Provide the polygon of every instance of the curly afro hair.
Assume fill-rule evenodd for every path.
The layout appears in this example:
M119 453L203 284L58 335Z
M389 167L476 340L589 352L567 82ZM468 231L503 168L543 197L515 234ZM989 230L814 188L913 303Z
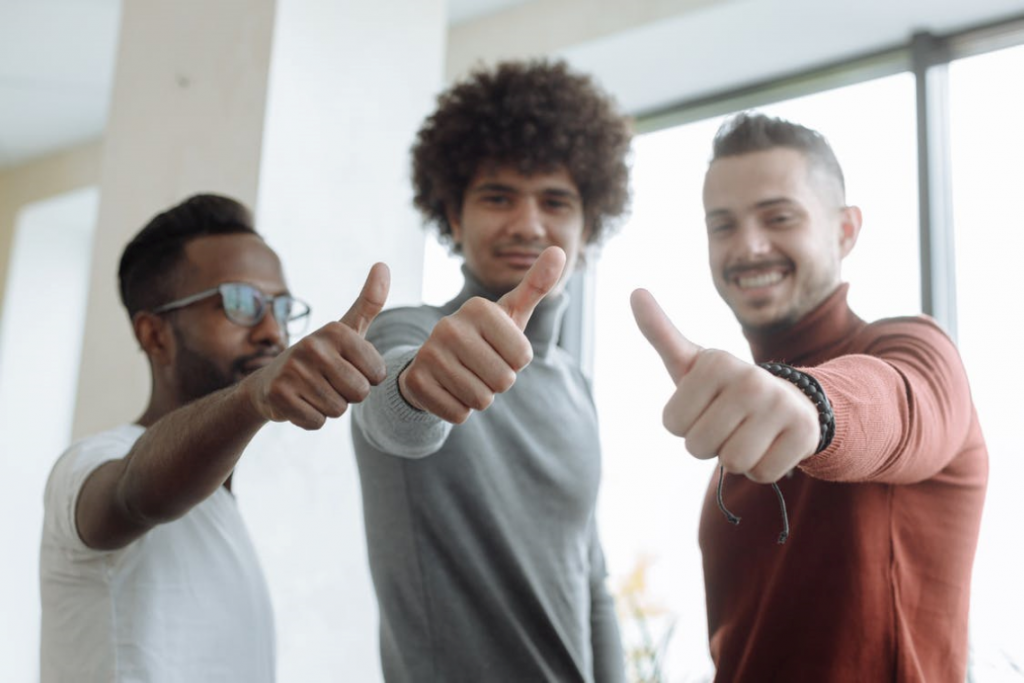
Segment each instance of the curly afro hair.
M610 97L597 88L589 77L571 72L565 62L538 60L526 62L505 62L490 70L480 69L439 96L437 111L422 125L412 150L414 203L429 224L436 225L442 242L452 245L452 232L447 217L448 209L460 211L465 190L482 165L512 166L525 175L565 166L580 192L586 224L590 229L588 242L599 243L613 231L612 220L625 213L629 200L629 171L627 163L632 131L627 119L619 113Z

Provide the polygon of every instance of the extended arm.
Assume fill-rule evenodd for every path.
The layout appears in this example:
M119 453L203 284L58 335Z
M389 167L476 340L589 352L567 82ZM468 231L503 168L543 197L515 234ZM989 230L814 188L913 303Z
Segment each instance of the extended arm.
M387 296L389 277L385 265L374 266L359 298L342 320L324 326L279 355L274 361L236 384L168 413L151 425L124 458L109 461L96 468L81 486L74 514L78 535L89 548L109 550L124 547L158 524L175 520L216 491L230 475L245 446L266 421L288 421L307 429L319 429L328 418L343 415L349 404L364 400L371 386L384 380L383 360L362 335L382 307Z
M880 333L862 355L845 356L808 370L823 386L836 413L836 435L832 445L820 454L805 461L801 467L814 477L835 481L875 481L889 483L912 483L929 478L944 468L963 447L972 425L973 411L966 372L953 343L933 322L920 319L885 322Z
M200 399L161 418L146 431L125 458L110 461L97 468L83 484L75 511L76 524L80 538L88 547L107 550L124 547L158 524L176 519L217 490L231 473L244 448L267 419L258 414L244 397L240 386L234 386Z

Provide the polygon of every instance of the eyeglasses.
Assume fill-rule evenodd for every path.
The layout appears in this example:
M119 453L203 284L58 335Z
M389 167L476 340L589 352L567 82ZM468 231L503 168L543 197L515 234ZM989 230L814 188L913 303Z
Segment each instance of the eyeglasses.
M274 318L290 338L301 335L307 327L311 310L306 303L287 294L268 296L252 285L244 283L222 283L216 287L179 299L152 309L152 313L159 314L183 308L216 295L221 296L224 313L229 320L241 326L254 327L262 321L268 311L272 311Z

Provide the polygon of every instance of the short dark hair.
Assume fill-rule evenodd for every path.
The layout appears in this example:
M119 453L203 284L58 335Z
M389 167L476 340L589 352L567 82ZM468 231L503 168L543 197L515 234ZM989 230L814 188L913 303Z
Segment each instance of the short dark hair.
M841 201L845 201L845 182L841 167L827 139L819 132L799 124L784 119L753 112L742 112L723 123L716 133L713 143L712 162L725 157L736 156L781 147L793 149L803 153L810 163L824 171L838 183Z
M131 318L141 311L150 310L172 299L177 288L176 268L183 259L186 243L203 236L242 233L256 234L250 210L239 202L228 197L211 194L197 194L154 217L127 245L121 257L118 274L121 299Z
M590 242L598 242L611 232L610 220L625 213L629 200L629 171L626 160L630 149L631 129L627 119L618 112L612 99L598 88L588 76L573 73L563 61L535 60L504 62L489 70L479 69L438 97L438 109L423 124L412 150L414 202L428 224L436 225L442 242L452 243L448 212L461 210L464 193L475 174L486 164L511 165L524 174L546 172L564 165L580 192Z

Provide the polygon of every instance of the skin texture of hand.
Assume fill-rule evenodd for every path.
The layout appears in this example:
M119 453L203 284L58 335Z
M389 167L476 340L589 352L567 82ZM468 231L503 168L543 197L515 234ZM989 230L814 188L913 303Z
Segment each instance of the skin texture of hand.
M566 253L557 247L548 247L537 259L526 273L519 285L495 302L477 297L469 300L455 313L442 319L399 378L399 389L412 407L429 412L453 424L463 424L473 410L483 410L490 406L496 395L511 388L519 372L531 362L533 355L532 346L523 332L536 306L558 283L566 263Z
M357 299L340 321L331 322L301 340L283 352L268 365L243 380L244 387L250 396L255 410L263 419L279 422L287 421L305 429L314 430L321 428L329 418L341 417L351 403L364 401L372 387L385 380L385 362L375 348L364 339L367 328L384 306L389 291L390 274L386 264L378 263L373 266Z
M719 458L720 464L730 473L741 474L759 483L775 482L815 452L820 436L817 409L794 385L724 351L703 348L688 340L672 323L649 292L638 288L631 296L632 309L639 328L661 357L677 389L664 408L663 423L668 431L685 439L686 450L699 459Z

